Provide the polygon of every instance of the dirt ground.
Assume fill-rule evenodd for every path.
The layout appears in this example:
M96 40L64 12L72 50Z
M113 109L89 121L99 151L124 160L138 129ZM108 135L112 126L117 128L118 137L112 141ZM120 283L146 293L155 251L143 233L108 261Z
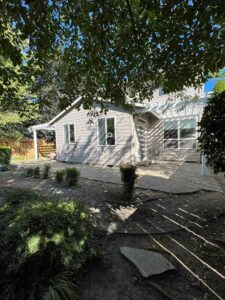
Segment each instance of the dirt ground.
M221 193L200 191L196 193L175 195L138 189L132 201L126 201L122 195L122 189L120 185L84 179L80 179L78 186L69 189L65 184L56 184L52 178L46 180L26 178L19 172L12 172L0 173L0 186L19 187L33 190L43 195L57 198L74 199L83 203L91 213L102 244L102 255L94 261L88 263L77 279L78 299L87 300L111 300L186 299L225 299L225 195ZM144 279L134 265L121 255L120 250L121 246L127 246L156 251L164 256L175 266L176 270L167 272Z

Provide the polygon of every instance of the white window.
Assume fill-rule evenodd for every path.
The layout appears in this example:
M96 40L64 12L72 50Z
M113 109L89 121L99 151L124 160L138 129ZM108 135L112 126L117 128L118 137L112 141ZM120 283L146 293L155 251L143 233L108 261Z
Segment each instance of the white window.
M164 124L164 137L163 146L164 148L175 149L195 149L196 147L196 118L188 118L190 119L173 120L165 121Z
M161 86L158 90L159 96L161 96L165 95L165 93L162 87Z
M108 118L102 118L98 119L98 145L103 146L111 146L115 145L115 119L114 117L110 117Z
M71 144L75 143L75 128L74 124L68 124L64 125L64 143L67 144Z

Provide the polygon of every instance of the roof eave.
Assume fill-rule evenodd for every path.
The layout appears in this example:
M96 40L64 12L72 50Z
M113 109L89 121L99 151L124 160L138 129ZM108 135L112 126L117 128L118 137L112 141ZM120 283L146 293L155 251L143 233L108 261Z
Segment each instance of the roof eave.
M73 103L62 111L48 123L50 124L48 125L52 125L53 124L66 113L70 110L82 100L82 97L80 96L74 101L73 102Z

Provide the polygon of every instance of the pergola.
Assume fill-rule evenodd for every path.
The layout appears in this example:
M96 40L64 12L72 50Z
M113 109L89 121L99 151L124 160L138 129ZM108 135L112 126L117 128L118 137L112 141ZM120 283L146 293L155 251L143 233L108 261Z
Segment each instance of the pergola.
M53 126L48 123L45 123L41 124L35 125L29 128L31 129L33 133L34 149L35 156L35 160L38 160L38 150L37 135L37 131L40 130L55 130L54 126Z

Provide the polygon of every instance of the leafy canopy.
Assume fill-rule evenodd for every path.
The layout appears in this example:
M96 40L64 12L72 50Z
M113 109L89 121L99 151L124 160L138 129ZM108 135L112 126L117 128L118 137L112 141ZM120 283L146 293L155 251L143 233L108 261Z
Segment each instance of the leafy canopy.
M125 103L127 95L132 100L150 98L154 89L159 86L163 86L166 92L181 90L185 86L196 85L204 81L209 73L213 73L224 67L225 50L224 45L225 32L224 27L224 1L172 0L113 0L64 0L48 1L13 0L0 2L0 54L3 58L0 67L0 76L2 80L0 84L1 101L9 105L25 98L21 97L15 97L18 87L12 86L15 79L19 85L32 80L31 74L38 73L59 48L65 65L65 89L71 102L78 94L84 97L85 106L89 107L93 101L100 98L108 99L117 104ZM6 61L9 61L12 67L5 68Z

